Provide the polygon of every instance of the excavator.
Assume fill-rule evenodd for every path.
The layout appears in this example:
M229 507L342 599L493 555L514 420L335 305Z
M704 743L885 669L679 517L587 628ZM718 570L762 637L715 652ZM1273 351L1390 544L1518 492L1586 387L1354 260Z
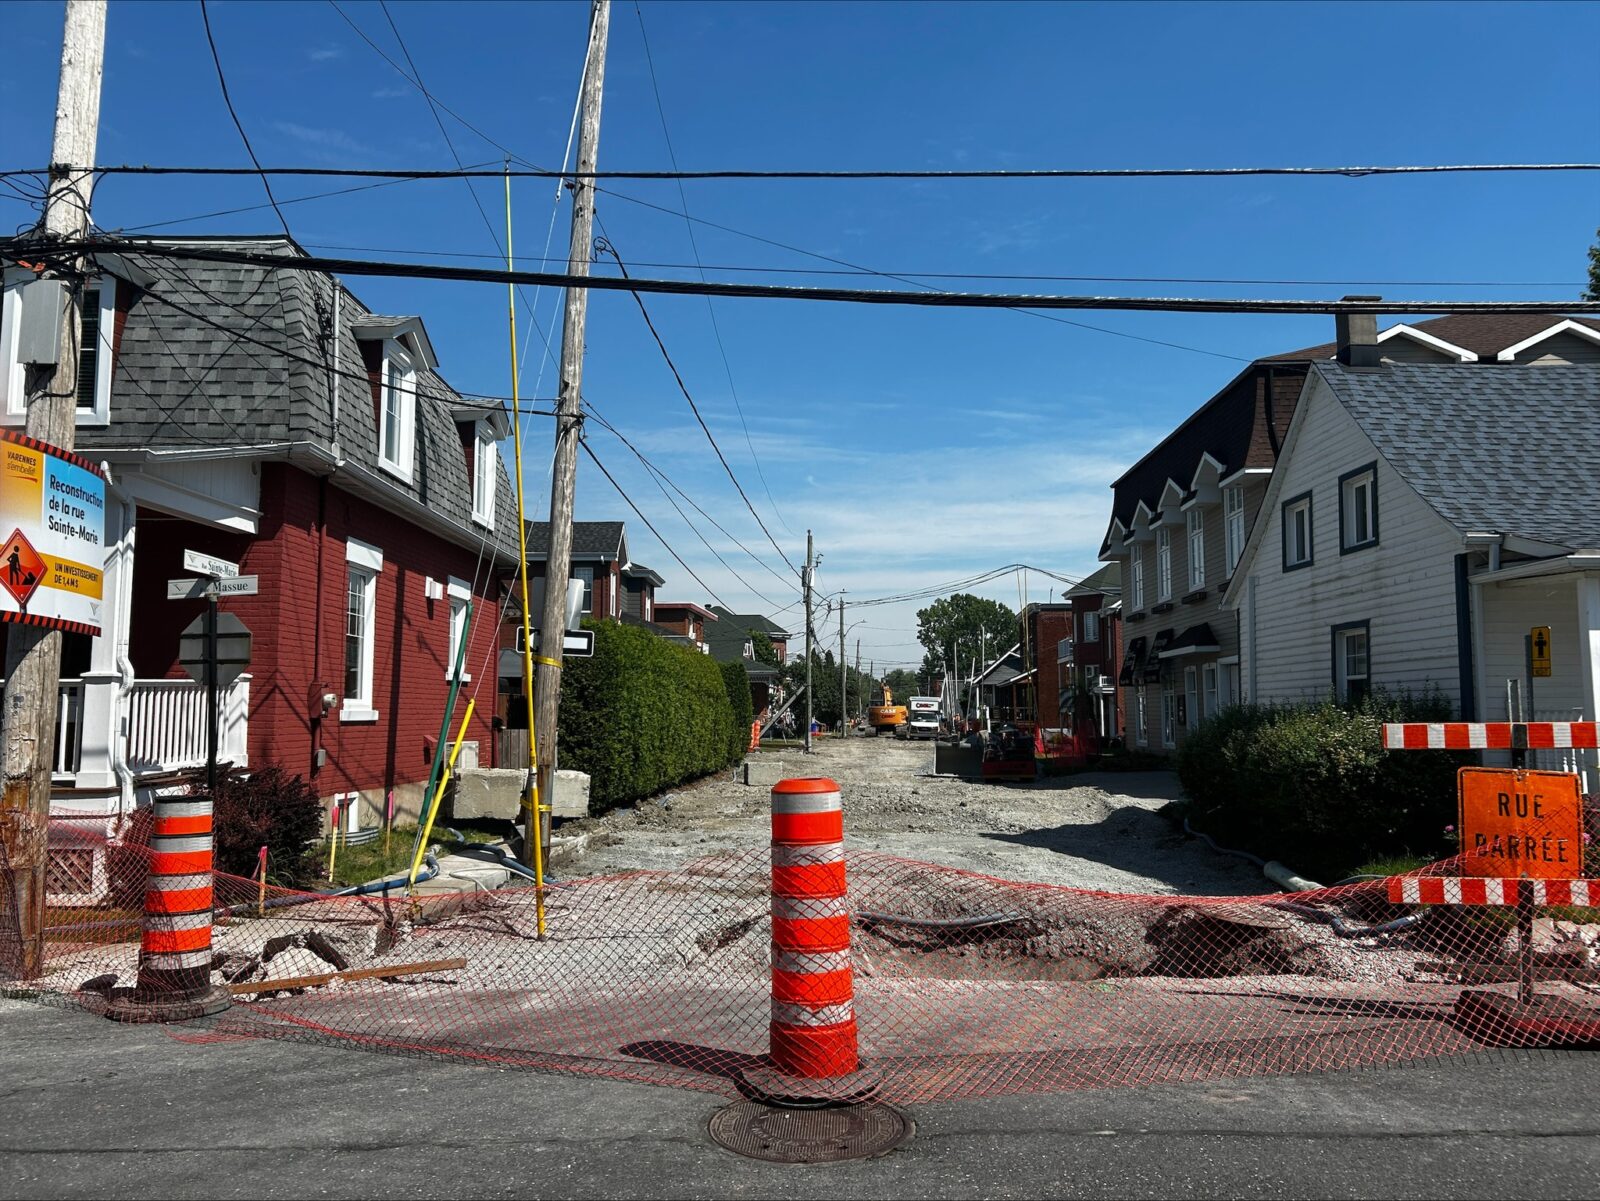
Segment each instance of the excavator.
M892 692L887 683L880 683L882 704L869 707L868 720L875 736L884 732L892 733L899 727L905 724L908 718L907 706L894 704Z

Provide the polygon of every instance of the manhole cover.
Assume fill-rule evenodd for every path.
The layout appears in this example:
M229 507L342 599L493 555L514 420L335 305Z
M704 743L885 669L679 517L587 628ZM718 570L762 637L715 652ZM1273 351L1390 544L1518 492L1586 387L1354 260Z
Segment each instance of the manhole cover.
M821 1163L875 1157L896 1148L912 1135L915 1126L909 1118L885 1104L804 1109L779 1108L752 1101L740 1101L713 1114L708 1129L715 1142L743 1156L780 1163Z

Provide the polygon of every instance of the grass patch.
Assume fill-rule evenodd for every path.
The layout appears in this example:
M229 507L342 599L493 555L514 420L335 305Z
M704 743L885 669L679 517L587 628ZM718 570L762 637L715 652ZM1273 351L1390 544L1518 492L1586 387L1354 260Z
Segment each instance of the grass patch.
M1391 876L1404 875L1429 864L1434 861L1425 857L1400 855L1383 858L1363 864L1347 874L1351 876L1362 875Z
M417 832L416 823L394 826L388 841L389 851L385 854L385 841L382 835L368 843L351 846L340 845L335 858L333 884L341 886L357 885L378 879L391 878L409 871ZM431 833L430 844L439 847L441 854L449 854L467 845L497 842L505 836L507 822L461 823L451 827L435 825ZM321 849L321 877L326 880L329 845L324 840Z

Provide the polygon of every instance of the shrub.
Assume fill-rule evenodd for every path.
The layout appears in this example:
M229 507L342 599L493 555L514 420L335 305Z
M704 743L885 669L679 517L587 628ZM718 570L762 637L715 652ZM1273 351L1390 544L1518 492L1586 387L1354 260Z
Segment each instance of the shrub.
M750 741L750 728L755 718L748 675L741 660L719 664L732 713L734 729L729 749L728 763L738 763L747 753Z
M257 873L259 847L267 846L269 881L287 887L306 887L318 878L317 844L322 831L322 807L315 791L299 775L291 776L275 765L258 771L231 770L220 776L214 804L215 870L237 876L252 877ZM203 772L190 781L190 794L204 795L205 782Z
M1383 721L1439 721L1451 718L1450 704L1439 695L1377 694L1353 708L1327 703L1235 706L1216 715L1187 738L1178 754L1178 775L1192 804L1191 821L1219 841L1285 861L1301 872L1339 877L1364 861L1403 855L1443 856L1442 831L1455 819L1456 771L1471 757L1450 752L1386 752L1375 727Z
M709 657L664 639L644 628L607 621L589 621L584 624L596 634L593 657L565 661L561 700L560 765L591 775L591 811L598 814L728 766L736 729L733 709L719 664Z

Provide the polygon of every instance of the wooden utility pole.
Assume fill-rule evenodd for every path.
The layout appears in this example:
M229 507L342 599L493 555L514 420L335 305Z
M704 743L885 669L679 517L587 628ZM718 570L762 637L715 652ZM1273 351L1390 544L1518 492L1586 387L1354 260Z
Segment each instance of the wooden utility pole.
M523 862L532 864L535 840L549 848L549 819L557 751L561 660L566 620L566 585L570 571L578 446L582 427L581 394L588 288L570 288L566 292L551 494L549 541L536 682L534 721L538 737L537 794L541 811L528 817L528 832L523 845ZM596 170L609 17L609 0L592 0L590 34L582 92L577 172ZM580 175L571 180L572 210L568 274L588 276L590 268L595 189L593 180Z
M814 568L814 544L812 532L807 530L807 552L803 575L803 596L806 676L806 701L804 731L804 751L809 755L812 750L812 740L811 729L813 716L812 665L812 580Z
M44 915L47 881L47 833L60 674L61 632L16 623L8 627L3 714L0 718L0 739L4 745L3 789L0 793L0 862L10 868L13 896L3 903L15 906L19 942L13 967L24 980L42 973ZM106 0L67 0L49 181L43 219L44 233L51 239L77 242L88 235L104 53ZM64 280L64 311L57 343L57 363L28 369L25 433L63 450L74 447L84 263L81 257L50 277ZM10 958L4 939L0 939L0 958Z

